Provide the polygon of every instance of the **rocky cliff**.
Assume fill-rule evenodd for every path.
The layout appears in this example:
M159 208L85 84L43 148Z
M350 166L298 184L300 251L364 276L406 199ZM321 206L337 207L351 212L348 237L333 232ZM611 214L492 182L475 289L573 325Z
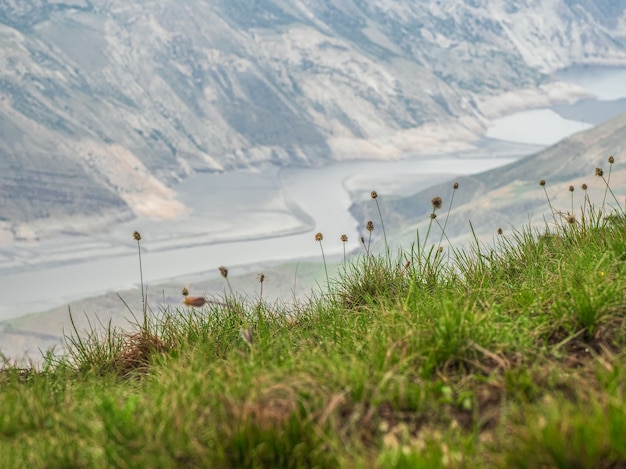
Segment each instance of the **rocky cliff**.
M575 98L580 91L550 82L546 73L573 64L626 64L626 0L493 1L487 6L472 0L425 1L405 0L185 0L0 0L0 239L35 238L46 232L84 232L97 226L138 215L172 217L186 208L177 202L171 185L195 171L220 171L266 164L318 165L331 158L389 158L404 152L471 140L483 131L486 120L515 108Z

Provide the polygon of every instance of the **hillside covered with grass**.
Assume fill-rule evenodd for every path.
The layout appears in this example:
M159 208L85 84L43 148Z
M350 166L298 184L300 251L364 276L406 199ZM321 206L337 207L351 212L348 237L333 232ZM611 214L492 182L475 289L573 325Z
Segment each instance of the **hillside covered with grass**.
M260 293L256 299L239 297L235 291L218 298L185 298L191 306L151 313L148 307L136 313L136 323L124 331L100 326L68 336L69 356L47 355L42 369L22 369L7 363L0 373L0 462L2 467L233 467L378 467L382 468L487 467L622 467L626 465L626 363L626 301L625 297L626 217L619 206L608 208L613 192L607 184L604 201L594 203L586 198L581 213L554 214L542 230L521 227L510 234L500 234L490 246L478 242L463 251L451 246L435 224L425 233L417 233L413 248L397 253L387 246L381 254L370 253L368 237L363 238L363 255L347 260L337 276L331 277L306 301L291 299L269 303L262 298L263 278L259 278ZM441 200L434 199L431 219L440 222ZM324 238L320 233L316 239L323 255Z

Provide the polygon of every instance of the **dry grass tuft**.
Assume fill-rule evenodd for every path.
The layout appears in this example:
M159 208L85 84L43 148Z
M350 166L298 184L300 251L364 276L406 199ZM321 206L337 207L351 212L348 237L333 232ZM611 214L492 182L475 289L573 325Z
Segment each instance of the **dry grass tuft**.
M127 376L134 372L138 372L145 373L148 369L154 355L168 352L172 348L157 336L145 331L129 334L125 334L123 345L119 353L114 359L113 368L119 371L120 375Z

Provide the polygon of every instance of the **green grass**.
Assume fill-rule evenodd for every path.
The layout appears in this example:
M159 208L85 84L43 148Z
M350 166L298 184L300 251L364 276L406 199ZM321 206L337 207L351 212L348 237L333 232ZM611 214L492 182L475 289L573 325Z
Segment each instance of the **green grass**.
M194 309L175 309L140 317L128 332L108 327L68 337L70 356L47 355L42 369L20 369L8 364L0 374L0 462L2 467L163 467L353 467L410 468L453 467L586 468L626 466L626 303L625 298L626 220L621 214L605 218L590 209L586 221L552 227L549 232L524 229L497 238L492 246L476 243L471 249L438 251L422 244L392 257L386 245L384 255L356 257L307 301L267 302L230 295L221 302Z

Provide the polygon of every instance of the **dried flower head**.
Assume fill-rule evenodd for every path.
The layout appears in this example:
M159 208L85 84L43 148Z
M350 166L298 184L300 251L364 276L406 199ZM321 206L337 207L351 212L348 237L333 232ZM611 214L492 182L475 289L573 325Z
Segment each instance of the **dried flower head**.
M439 246L437 250L437 251L439 254L443 252L443 247L441 246Z
M567 219L566 218L568 224L574 224L576 221L576 219L574 215L570 214L568 214Z
M362 235L360 239L360 240L363 245L365 245L365 239Z
M141 236L139 232L138 231L134 231L133 234L133 239L137 241L141 240Z
M581 187L583 191L586 191L588 187L586 183L583 183Z
M574 186L572 185L570 185L568 189L570 193L571 192L574 192Z
M539 185L541 186L545 186L546 182L544 179L542 179L539 181Z
M183 304L194 307L201 307L206 303L206 299L203 297L199 297L185 296L184 301L183 299Z
M602 168L599 168L599 167L595 169L595 175L599 177L601 177L603 176L603 172Z
M503 231L501 227L500 226L497 230L497 234L500 235L504 234L503 233Z
M430 215L430 219L436 219L437 215L435 213L431 213Z
M222 277L227 278L228 274L228 270L225 266L221 266L218 268L222 276Z
M265 279L265 275L262 273L258 275L258 279L260 283L263 283Z
M185 287L183 287L182 290L182 295L184 296L188 296L189 292L187 288Z
M411 263L411 261L409 260L407 260L404 267L406 268L404 269L408 269L410 267Z
M374 225L372 221L371 220L367 222L366 229L367 231L372 232L374 229Z
M317 232L319 233L316 233L315 237L315 241L321 242L323 239L323 234L321 232Z
M435 196L431 201L431 203L435 210L438 209L440 209L442 206L442 198L438 196Z
M348 236L346 234L342 234L340 238L343 243L344 241L344 243L348 241Z
M611 165L612 164L615 162L614 156L609 156L608 161Z
M457 182L456 181L453 185L453 189L455 190L459 188L459 183Z
M371 194L370 193L372 199L376 199L378 196L376 191L372 191Z

